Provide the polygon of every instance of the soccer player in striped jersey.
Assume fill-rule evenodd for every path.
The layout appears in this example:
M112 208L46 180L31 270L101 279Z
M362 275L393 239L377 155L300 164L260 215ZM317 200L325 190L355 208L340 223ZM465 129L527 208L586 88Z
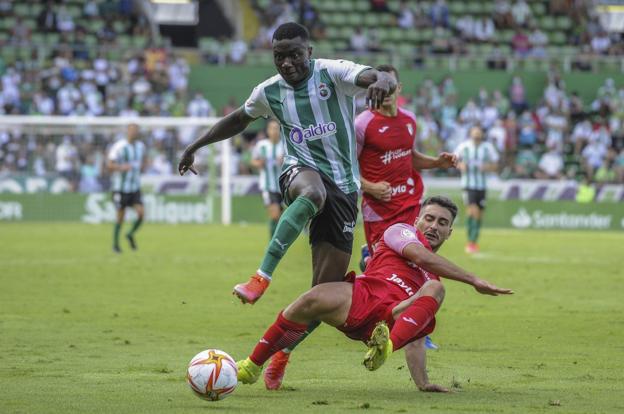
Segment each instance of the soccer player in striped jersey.
M107 165L112 174L112 197L116 210L116 221L114 226L113 251L117 253L121 253L119 242L120 231L124 220L126 208L131 207L136 211L137 217L126 237L131 249L136 250L137 244L134 235L141 225L144 217L144 209L141 196L140 185L140 175L144 166L145 156L145 144L139 140L138 124L130 124L127 128L127 137L114 143L109 152Z
M459 159L458 166L461 172L461 182L464 193L464 203L467 208L466 219L468 242L465 248L467 253L475 253L479 251L478 242L483 215L486 204L487 174L497 171L499 156L493 144L483 140L484 135L481 126L475 125L469 129L469 140L463 142L456 148L455 153Z
M396 81L388 74L369 67L342 60L311 59L312 48L309 43L309 33L304 26L290 22L279 26L274 33L272 42L274 62L278 74L261 83L255 88L243 106L218 122L210 130L187 147L178 166L180 174L190 171L196 172L193 166L195 152L201 147L233 136L243 131L248 124L259 117L275 117L280 122L282 139L285 144L284 166L280 181L281 192L288 206L281 217L259 268L249 281L235 286L234 293L245 303L255 303L264 293L279 262L310 220L309 239L312 251L313 285L343 280L351 257L354 227L356 222L359 181L354 124L354 96L364 91L370 107L379 108L385 98L396 90ZM288 354L283 354L274 370L268 370L270 380L266 383L270 389L280 386ZM308 333L318 325L318 321L310 324Z
M282 198L279 187L279 178L284 155L283 146L281 142L279 122L274 119L270 119L267 123L266 130L267 138L258 141L253 150L252 155L252 165L260 170L259 183L259 187L262 193L263 201L269 216L269 220L270 237L272 237L282 212Z

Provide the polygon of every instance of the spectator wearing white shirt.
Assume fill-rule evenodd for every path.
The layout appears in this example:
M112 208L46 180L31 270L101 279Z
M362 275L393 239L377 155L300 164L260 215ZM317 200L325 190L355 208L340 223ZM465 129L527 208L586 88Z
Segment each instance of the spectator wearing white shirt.
M397 12L397 25L401 28L406 29L410 29L414 28L415 22L415 16L413 10L409 6L406 0L401 0L400 3L399 8Z
M563 177L563 169L564 165L563 158L560 152L554 147L550 147L548 151L541 156L538 166L538 170L536 173L536 177L542 179L559 179Z
M73 32L75 28L75 24L71 15L68 11L65 5L61 5L59 8L56 16L57 20L57 29L61 32Z
M177 58L174 63L169 66L169 79L171 88L175 91L185 91L187 87L188 83L188 74L190 73L190 69L185 59L181 58Z
M36 110L38 114L45 115L53 115L55 111L55 107L54 100L50 97L44 93L40 91L35 93L33 98Z
M531 9L529 7L526 0L517 0L511 9L511 13L515 23L517 26L526 27L527 24L532 15Z
M593 141L588 144L582 151L582 155L586 171L589 177L593 177L595 172L602 164L607 153L607 147L598 141Z
M495 29L493 21L488 17L484 16L476 21L474 27L474 37L479 41L483 42L487 42L492 41L495 35Z
M248 47L246 42L242 39L238 39L230 43L229 48L229 60L231 63L238 64L244 63Z
M456 20L455 25L456 28L460 33L461 38L465 40L470 40L474 39L475 35L475 30L476 22L474 18L470 15L465 15Z
M589 137L589 141L590 143L594 142L598 142L604 146L607 147L611 146L611 134L608 123L607 119L602 118L597 124L593 127L592 132Z
M548 38L545 33L538 28L539 27L534 27L529 36L529 41L531 44L531 50L530 55L534 57L541 58L546 57L546 47L548 43Z
M205 98L201 93L197 92L194 96L193 100L190 101L187 107L187 115L191 117L208 117L214 115L213 108L209 101L205 99Z
M69 181L73 192L75 189L77 176L76 171L78 160L78 151L71 141L71 137L65 136L61 144L56 148L55 155L55 168L56 172Z
M544 122L546 133L546 145L549 147L554 147L559 151L563 151L564 136L568 127L566 117L558 109L550 113L545 117Z
M507 133L505 128L501 119L496 119L487 134L487 139L494 144L499 153L503 154L507 152L506 143Z
M492 100L491 100L483 107L480 124L487 130L489 130L499 118L500 114L497 108Z
M82 97L79 89L75 86L73 82L66 82L57 92L57 101L59 113L63 115L69 115L75 108L76 104L80 101Z
M602 29L596 36L592 38L591 42L591 46L593 51L598 54L608 54L609 49L611 46L611 40L608 34Z
M368 38L363 31L361 27L356 27L354 32L350 38L350 50L357 52L364 52L368 51Z
M575 153L580 154L582 148L589 140L592 133L592 126L590 120L586 120L579 122L575 125L572 133L570 137L570 141L575 145Z
M482 118L482 111L475 103L472 99L469 99L461 111L459 116L461 121L468 124L473 125L480 123Z

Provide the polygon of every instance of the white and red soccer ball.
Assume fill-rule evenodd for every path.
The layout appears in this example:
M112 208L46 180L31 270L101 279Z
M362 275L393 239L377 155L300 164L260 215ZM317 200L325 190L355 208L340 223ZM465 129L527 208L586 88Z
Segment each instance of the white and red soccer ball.
M223 351L216 349L209 349L199 353L190 361L187 371L187 382L196 396L203 399L211 401L216 401L224 399L234 391L237 385L237 367L233 358Z

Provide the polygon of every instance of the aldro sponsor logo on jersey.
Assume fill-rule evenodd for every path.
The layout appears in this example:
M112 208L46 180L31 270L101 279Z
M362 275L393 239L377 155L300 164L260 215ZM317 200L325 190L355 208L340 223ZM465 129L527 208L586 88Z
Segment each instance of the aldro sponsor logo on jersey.
M335 122L328 123L320 123L316 125L309 125L308 128L302 129L298 127L294 127L290 132L289 137L292 142L296 144L301 144L305 140L311 140L323 138L323 137L335 134L337 126Z

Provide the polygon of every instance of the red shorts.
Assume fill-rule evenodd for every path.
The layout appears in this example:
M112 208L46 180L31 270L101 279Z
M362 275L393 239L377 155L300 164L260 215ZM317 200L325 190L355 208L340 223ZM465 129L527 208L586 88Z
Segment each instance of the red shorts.
M395 285L379 278L365 277L360 276L355 279L352 295L352 302L347 319L343 325L336 328L341 331L348 337L355 340L368 341L376 324L381 321L385 321L391 330L394 324L394 320L392 316L392 311L394 307L407 298L406 294L397 290ZM435 318L414 338L415 339L421 338L432 333L435 327Z
M374 251L373 246L383 235L386 229L392 225L398 223L405 223L413 225L420 212L420 205L416 205L411 208L400 212L396 215L385 220L379 221L364 221L364 228L366 240L371 254Z

